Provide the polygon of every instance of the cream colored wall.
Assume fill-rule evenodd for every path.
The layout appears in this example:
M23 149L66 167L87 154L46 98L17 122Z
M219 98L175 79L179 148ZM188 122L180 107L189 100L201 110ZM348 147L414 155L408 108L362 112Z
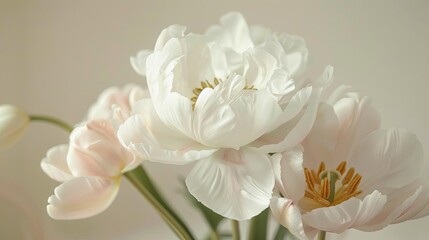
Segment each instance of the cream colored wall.
M152 47L159 32L169 24L178 23L188 26L190 31L202 32L208 25L216 23L222 14L231 10L241 11L251 23L262 24L280 32L294 33L305 38L310 50L311 68L315 73L328 63L334 65L336 82L354 85L356 90L372 96L374 104L379 110L385 127L395 126L409 129L416 133L423 143L429 160L429 82L429 27L429 1L394 1L390 0L370 1L268 1L224 0L220 1L198 0L167 1L61 0L56 1L30 0L0 0L0 103L14 103L34 113L47 113L56 115L75 123L82 119L88 107L96 98L99 92L111 85L122 85L128 82L142 83L142 79L131 69L128 59L140 49ZM107 211L93 218L74 221L58 221L50 219L45 212L46 200L57 184L44 175L40 169L39 162L49 147L67 141L67 135L57 129L34 123L19 146L0 154L0 239L154 239L175 239L169 230L129 184L124 181L118 197ZM146 165L165 193L200 235L205 231L200 216L187 206L178 189L177 176L186 172L188 168L153 164ZM429 234L429 218L389 227L381 232L371 234L354 232L344 237L348 239L425 239Z

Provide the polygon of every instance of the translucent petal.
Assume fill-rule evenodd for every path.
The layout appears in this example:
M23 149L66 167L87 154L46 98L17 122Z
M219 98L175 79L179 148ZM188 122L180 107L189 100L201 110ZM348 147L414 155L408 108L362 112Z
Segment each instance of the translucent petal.
M98 177L79 177L66 181L55 189L55 195L52 195L48 200L49 205L47 207L48 214L55 219L80 219L90 217L100 213L110 206L117 194L119 187L119 179L110 179Z
M209 157L198 162L186 179L186 184L190 193L198 200L218 214L232 219L241 220L249 219L268 207L274 185L274 177L268 157L255 150L248 148L241 148L240 150L224 149L217 152Z

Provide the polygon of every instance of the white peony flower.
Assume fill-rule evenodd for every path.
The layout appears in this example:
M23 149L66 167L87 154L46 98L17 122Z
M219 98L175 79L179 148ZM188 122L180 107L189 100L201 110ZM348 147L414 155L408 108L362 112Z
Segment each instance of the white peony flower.
M240 220L248 219L258 214L269 205L274 183L274 178L267 154L293 148L302 141L309 131L314 121L317 109L321 83L329 82L332 72L331 67L327 68L326 75L321 80L310 85L298 84L290 78L296 71L291 71L278 56L289 55L288 48L280 46L278 52L269 46L277 44L280 40L269 38L266 42L235 51L240 60L232 63L230 54L224 46L206 36L197 34L185 34L185 28L181 26L171 26L162 31L158 39L153 52L144 50L130 61L138 73L146 76L151 98L144 99L135 103L132 109L133 115L120 126L118 135L124 146L141 158L159 162L174 164L183 164L199 160L185 181L191 194L212 210L228 218ZM248 28L241 16L236 14L232 21L238 27L232 28L231 34L236 36ZM303 64L302 58L296 58L295 65Z
M0 105L0 151L10 147L16 143L20 138L23 134L27 128L30 122L30 118L28 114L16 107L11 105Z
M350 228L366 231L375 231L383 228L390 224L397 223L429 214L429 184L427 163L424 162L422 146L414 134L402 129L381 129L379 116L366 97L360 97L355 93L343 93L347 88L342 87L333 93L327 102L321 104L314 127L303 143L303 149L299 147L281 154L274 154L272 158L277 180L277 187L283 197L272 197L271 206L273 214L279 222L301 239L313 238L318 231L341 233Z

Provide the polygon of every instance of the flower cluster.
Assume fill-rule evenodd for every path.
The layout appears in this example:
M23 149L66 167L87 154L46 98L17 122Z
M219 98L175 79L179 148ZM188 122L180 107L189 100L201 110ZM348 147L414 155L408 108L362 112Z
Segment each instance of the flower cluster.
M309 78L305 75L308 53L304 40L298 36L276 33L260 26L249 26L241 14L233 12L222 16L219 25L209 27L204 34L187 33L185 27L176 25L169 26L160 33L153 50L143 50L131 59L131 66L146 80L147 90L135 85L107 89L90 109L86 120L76 126L71 133L69 144L51 148L41 163L42 169L53 179L62 182L48 201L48 214L55 219L72 219L90 217L105 210L115 198L122 175L133 172L144 160L175 165L195 163L185 180L188 192L204 206L222 217L240 221L255 217L268 208L276 220L299 239L312 239L319 233L319 239L324 239L326 232L341 233L351 228L367 231L379 230L391 224L429 215L429 179L425 174L429 169L423 157L423 148L414 134L402 129L381 129L379 115L367 97L351 91L350 87L342 86L332 90L333 67L327 66L319 78ZM0 146L9 145L17 140L30 121L30 117L10 106L0 108ZM184 239L190 238L185 227L146 178L139 186L169 224ZM127 175L132 182L137 179Z

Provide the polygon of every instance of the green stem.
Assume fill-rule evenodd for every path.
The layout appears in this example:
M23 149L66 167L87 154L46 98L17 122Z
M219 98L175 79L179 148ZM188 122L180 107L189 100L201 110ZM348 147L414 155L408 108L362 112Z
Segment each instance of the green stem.
M60 119L53 117L45 115L30 115L30 120L33 121L38 121L52 124L65 130L68 132L72 132L73 128L71 125Z
M320 231L318 235L318 240L325 240L326 236L326 232L324 231Z
M232 232L233 236L233 240L240 240L240 235L239 222L236 220L231 220Z
M220 238L219 234L215 231L212 230L210 234L210 240L220 240Z
M123 174L140 192L158 212L164 220L180 239L186 240L190 240L194 239L190 232L180 219L174 213L164 200L158 200L163 198L159 195L153 185L149 187L146 185L151 185L146 181L149 179L142 166L141 166L133 170Z
M267 229L269 212L269 208L267 208L258 215L252 218L251 221L249 229L248 240L263 240L267 239Z
M286 228L281 225L279 225L275 235L273 239L274 240L282 240L287 236L289 232L287 228Z

